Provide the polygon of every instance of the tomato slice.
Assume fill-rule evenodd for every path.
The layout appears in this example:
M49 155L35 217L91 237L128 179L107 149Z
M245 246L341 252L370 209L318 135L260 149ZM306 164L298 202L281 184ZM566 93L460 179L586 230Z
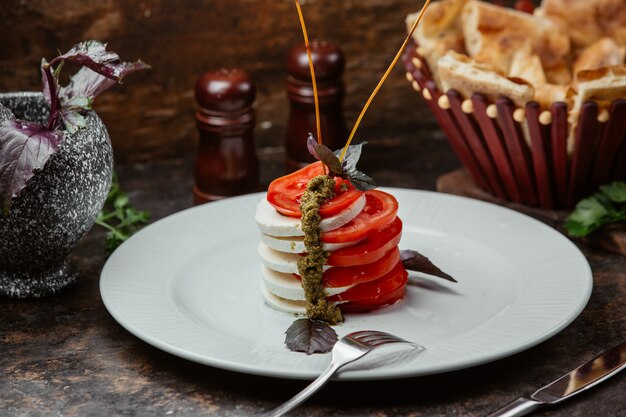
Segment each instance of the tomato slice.
M355 302L349 302L338 305L343 313L365 313L394 304L404 298L405 294L405 286L402 286L397 289L379 298L375 301Z
M340 304L340 308L346 312L367 311L382 307L393 303L402 298L404 294L404 289L408 280L408 274L400 261L398 262L391 271L382 277L376 280L360 284L344 292L327 298L332 301L348 301L348 303Z
M309 180L318 175L324 174L323 162L316 162L285 176L275 179L268 188L267 197L268 202L278 211L284 215L291 217L301 217L301 213L299 208L300 200L307 186ZM358 190L347 180L339 178L335 178L335 196L320 206L320 216L323 218L330 217L339 213L347 208L361 196L362 192Z
M400 259L400 253L399 248L395 247L377 261L369 264L347 267L333 267L324 272L323 277L325 287L330 288L350 286L356 284L372 281L382 277L391 271L396 265Z
M402 228L402 222L398 216L388 226L380 230L370 233L366 239L355 245L330 252L330 254L327 260L327 264L331 266L351 266L368 264L378 260L400 243Z
M365 191L366 201L364 209L352 220L345 225L339 228L322 234L322 241L326 243L340 243L360 240L364 238L373 231L381 229L392 222L396 216L398 208L398 202L392 195L378 190Z

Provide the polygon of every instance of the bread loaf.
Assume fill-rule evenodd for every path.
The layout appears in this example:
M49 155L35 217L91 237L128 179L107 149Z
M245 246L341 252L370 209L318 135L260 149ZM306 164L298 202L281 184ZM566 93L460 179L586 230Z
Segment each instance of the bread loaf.
M431 69L435 69L437 64L437 60L449 50L460 52L465 52L463 36L460 26L459 18L461 11L467 0L442 0L431 4L425 13L422 20L414 32L413 37L420 49L427 63ZM412 27L419 13L407 15L406 23L408 30ZM438 83L438 76L433 73L434 78Z
M444 91L454 89L466 98L470 98L475 93L480 93L490 100L494 101L498 98L504 96L509 98L518 106L523 106L529 101L533 99L535 89L527 82L518 78L510 78L503 72L491 65L477 61L462 54L451 51L439 59L437 69Z
M535 14L557 21L568 33L575 49L583 48L590 45L602 37L608 36L614 39L622 46L626 41L626 0L543 0L540 8L536 9Z
M611 66L619 65L624 63L626 52L626 48L624 44L618 45L612 38L604 37L585 48L575 61L573 65L573 73L575 74L584 70L591 70Z
M462 12L462 29L465 41L465 47L470 56L480 61L491 64L505 72L509 72L514 54L529 42L533 52L540 57L544 68L548 69L561 65L565 62L570 51L570 43L567 34L563 28L548 19L536 16L484 2L473 0L466 4Z

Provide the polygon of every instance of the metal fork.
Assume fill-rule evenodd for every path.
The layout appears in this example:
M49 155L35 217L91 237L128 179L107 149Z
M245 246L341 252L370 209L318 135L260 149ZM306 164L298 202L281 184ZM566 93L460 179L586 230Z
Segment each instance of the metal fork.
M361 358L376 348L383 345L393 343L404 343L418 349L424 349L424 347L416 343L408 341L388 333L377 331L359 331L348 334L337 341L332 350L332 359L330 364L322 373L319 377L299 393L288 401L266 414L266 417L278 417L283 415L296 407L317 391L342 367Z

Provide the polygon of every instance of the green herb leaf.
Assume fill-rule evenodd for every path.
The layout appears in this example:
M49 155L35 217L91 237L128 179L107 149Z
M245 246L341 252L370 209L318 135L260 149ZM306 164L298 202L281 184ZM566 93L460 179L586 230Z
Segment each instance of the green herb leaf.
M303 352L309 355L315 353L326 353L331 351L338 338L336 332L326 322L304 318L293 322L286 332L285 345L292 351Z
M454 278L440 269L432 263L429 259L418 252L413 250L400 250L400 259L405 269L423 273L445 279L452 282L458 282Z
M86 118L77 111L67 108L62 108L59 114L62 121L67 131L71 134L76 132L81 128L86 127L87 123Z
M617 181L610 184L600 187L601 192L608 198L613 202L618 203L626 203L626 183Z
M114 175L109 193L104 207L99 214L95 223L108 230L105 246L107 250L112 251L129 238L144 224L148 222L150 217L149 213L145 211L139 211L130 205L129 197L121 190L117 176Z
M593 195L582 200L577 204L574 210L567 218L564 225L570 235L576 237L583 237L588 235L599 228L604 225L626 220L626 184L623 182L614 182L610 184L602 186L598 192Z

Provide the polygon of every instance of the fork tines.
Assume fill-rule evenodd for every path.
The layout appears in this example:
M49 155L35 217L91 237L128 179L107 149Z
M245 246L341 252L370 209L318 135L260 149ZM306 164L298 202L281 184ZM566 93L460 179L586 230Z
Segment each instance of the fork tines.
M383 344L392 343L406 343L418 347L422 348L422 346L385 332L375 331L359 331L348 334L344 337L371 347L375 347Z

